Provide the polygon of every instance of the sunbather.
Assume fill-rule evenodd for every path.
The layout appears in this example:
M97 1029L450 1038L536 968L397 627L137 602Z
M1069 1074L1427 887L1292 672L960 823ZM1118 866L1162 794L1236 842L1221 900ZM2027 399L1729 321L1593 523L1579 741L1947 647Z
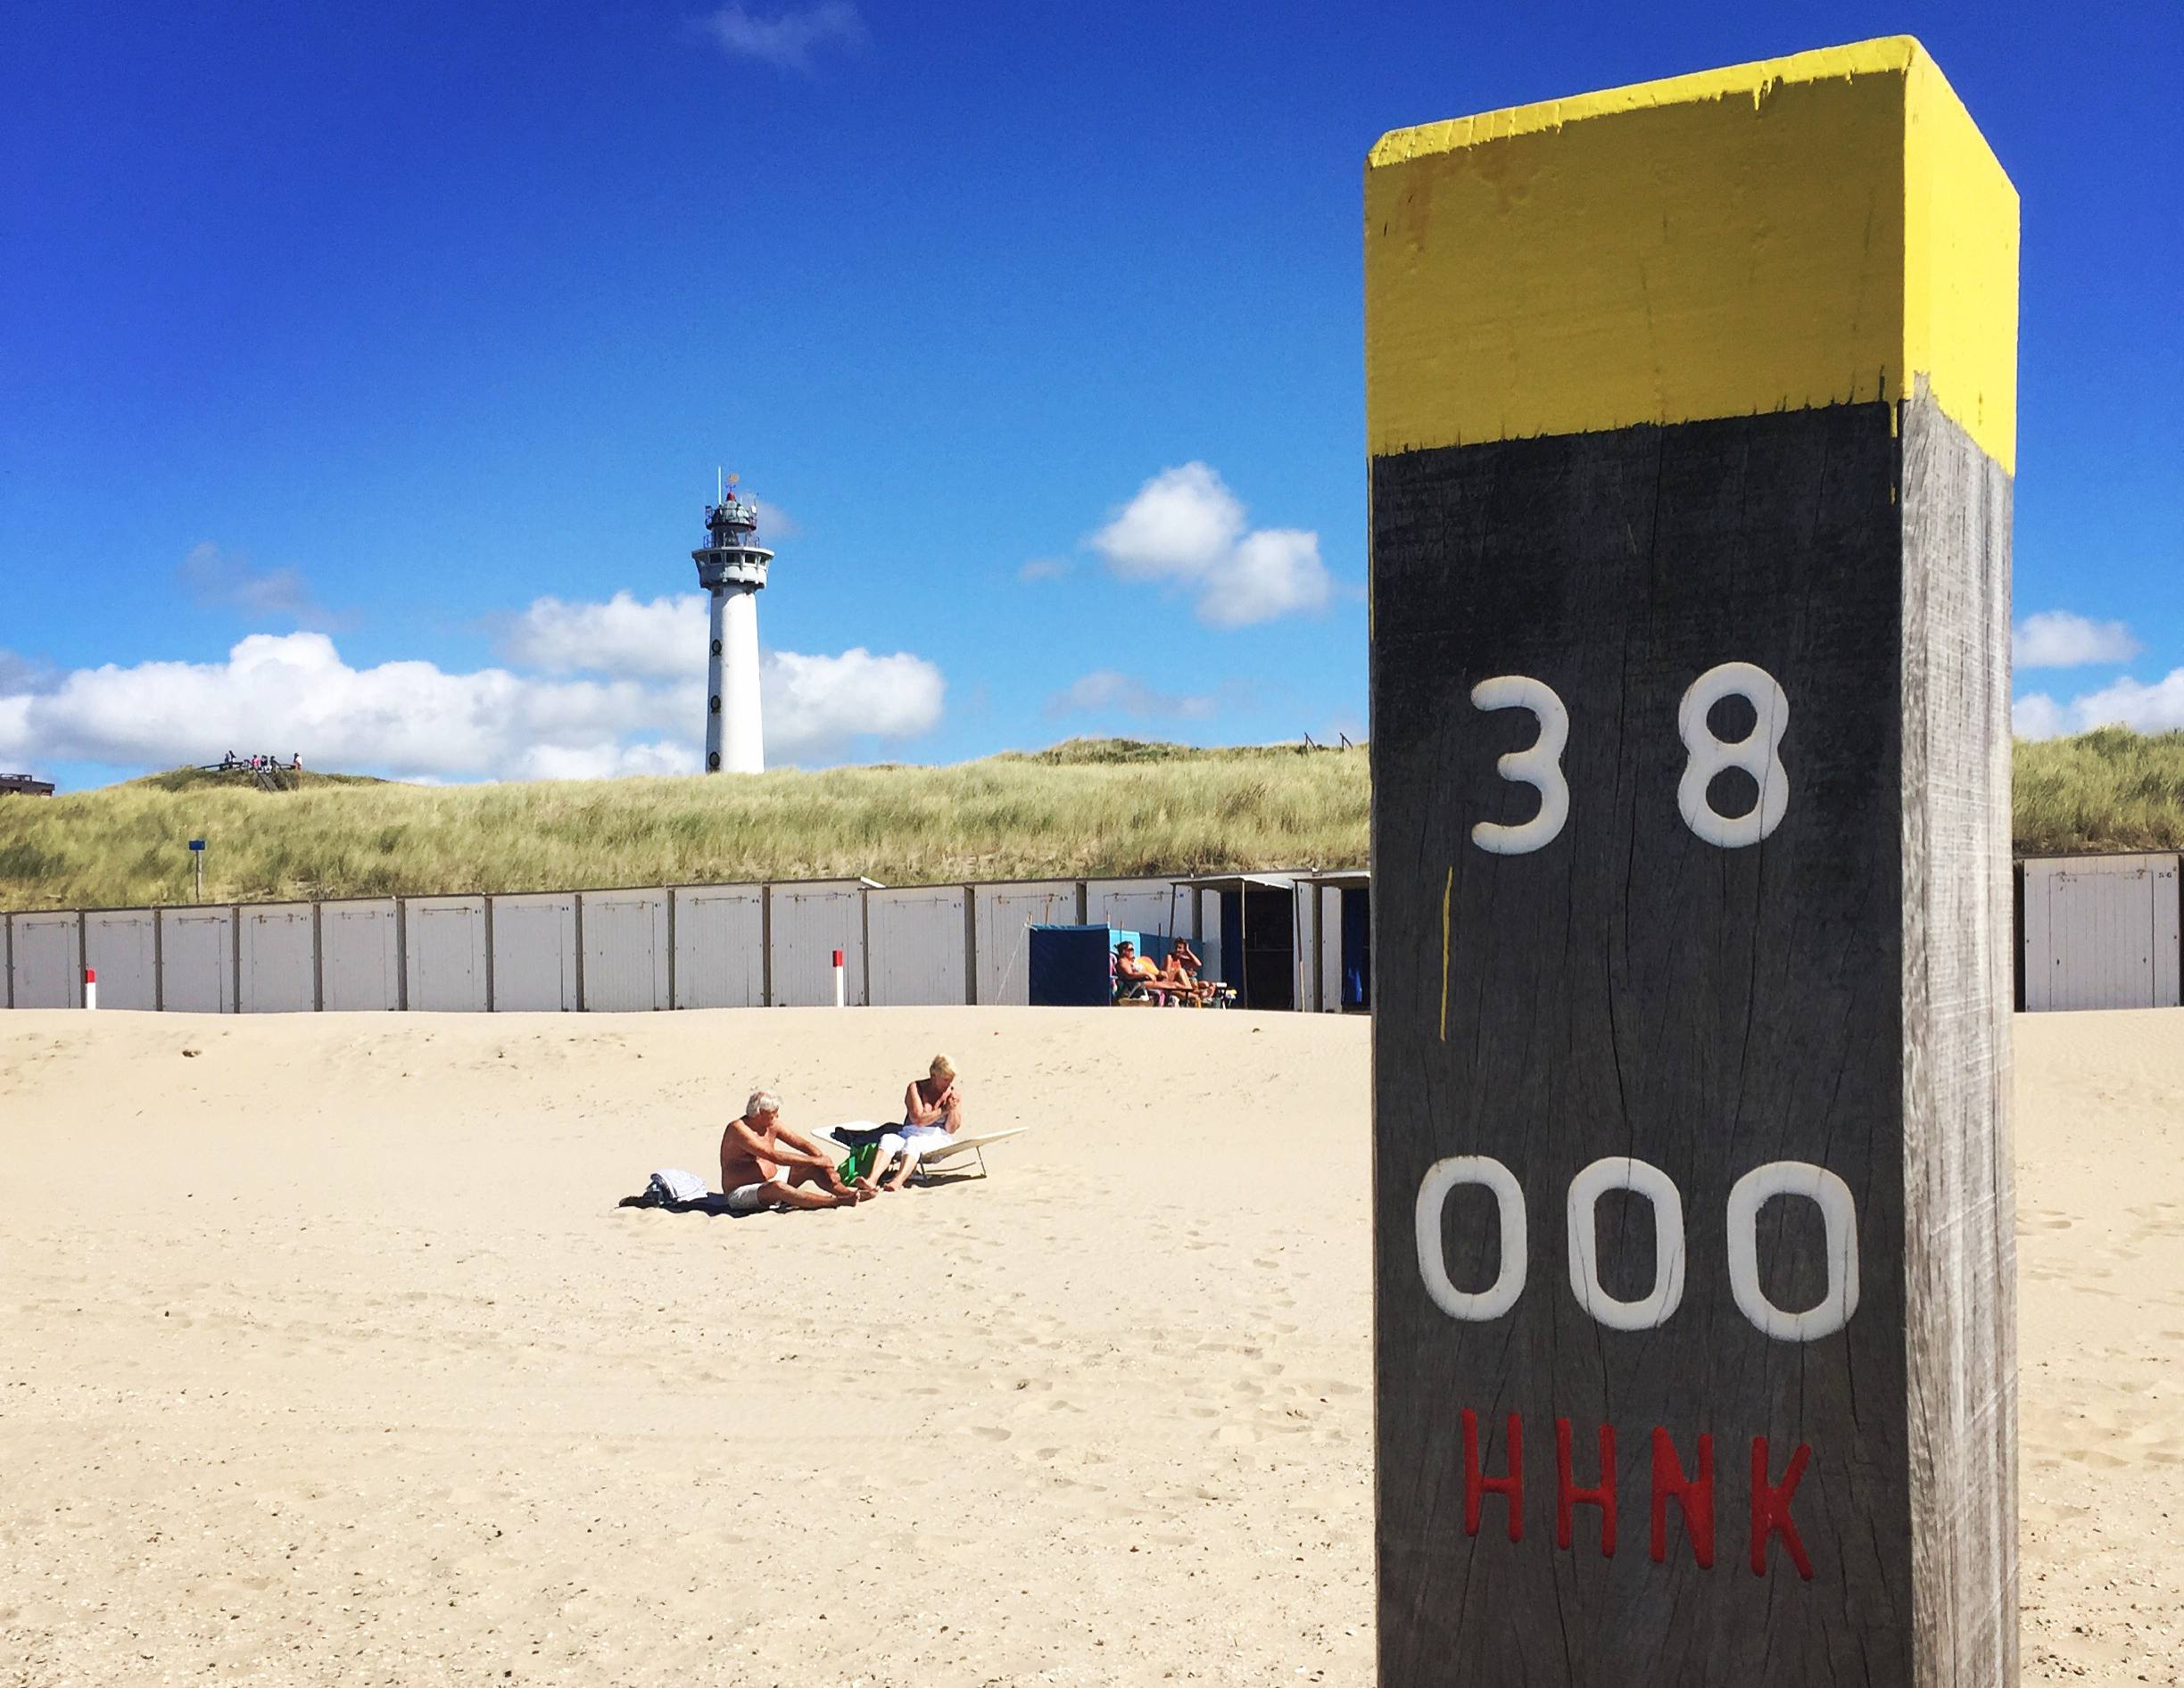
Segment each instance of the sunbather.
M965 1114L961 1083L947 1055L939 1055L932 1058L927 1077L912 1082L905 1092L903 1121L882 1142L882 1157L892 1152L896 1163L891 1176L881 1179L879 1187L883 1190L899 1190L914 1170L922 1147L939 1146L963 1129ZM875 1163L875 1173L884 1169L884 1161Z
M721 1187L732 1209L744 1212L777 1204L807 1209L853 1205L877 1192L868 1178L846 1184L838 1172L834 1158L809 1138L782 1123L779 1098L762 1089L750 1095L743 1116L728 1122L720 1146Z
M1118 982L1125 987L1160 984L1162 970L1148 957L1138 955L1135 945L1130 939L1123 939L1115 946L1115 972Z
M1216 988L1212 983L1202 981L1199 976L1204 964L1184 939L1178 938L1172 941L1164 966L1161 969L1159 983L1185 995L1196 1005L1203 1005L1212 999Z

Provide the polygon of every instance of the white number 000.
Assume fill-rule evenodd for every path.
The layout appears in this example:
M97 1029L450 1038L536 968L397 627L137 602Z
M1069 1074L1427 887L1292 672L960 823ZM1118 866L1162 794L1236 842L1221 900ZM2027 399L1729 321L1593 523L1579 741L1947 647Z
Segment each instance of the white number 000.
M1791 713L1787 695L1773 676L1753 664L1732 661L1708 670L1689 687L1678 706L1678 733L1689 754L1677 790L1678 810L1693 834L1725 849L1758 844L1780 826L1789 803L1788 776L1779 753ZM1481 822L1471 829L1474 843L1492 854L1518 855L1539 851L1559 836L1568 821L1571 795L1559 762L1569 735L1569 714L1557 693L1543 682L1528 676L1503 674L1481 681L1470 691L1471 701L1482 712L1519 707L1534 715L1539 731L1531 747L1499 757L1496 770L1504 780L1533 786L1540 795L1538 813L1519 825ZM1737 768L1753 777L1758 798L1749 813L1729 817L1713 808L1708 789L1717 774ZM1743 739L1725 741L1715 735L1707 719L1714 705L1729 697L1741 697L1754 709L1754 726Z
M1728 1277L1735 1305L1761 1334L1785 1342L1809 1342L1832 1335L1847 1325L1859 1303L1859 1277L1855 1203L1848 1185L1834 1173L1808 1162L1777 1161L1758 1166L1735 1181L1726 1204ZM1680 1191L1665 1171L1636 1158L1608 1157L1587 1165L1570 1183L1566 1204L1568 1278L1573 1297L1597 1322L1612 1330L1640 1331L1665 1325L1683 1301L1685 1277L1684 1224ZM1529 1250L1525 1199L1517 1179L1505 1165L1488 1155L1444 1158L1427 1171L1414 1208L1418 1262L1428 1297L1450 1318L1467 1322L1489 1322L1510 1312L1526 1287ZM1762 1286L1758 1265L1758 1218L1765 1203L1775 1196L1798 1196L1812 1202L1823 1218L1827 1277L1826 1290L1816 1306L1793 1312L1772 1303ZM1650 1290L1637 1301L1611 1296L1600 1281L1596 1211L1601 1196L1618 1188L1642 1196L1654 1210L1655 1260ZM1496 1198L1500 1234L1499 1262L1493 1283L1477 1292L1458 1290L1449 1276L1443 1243L1444 1210L1451 1192L1464 1185L1485 1187Z

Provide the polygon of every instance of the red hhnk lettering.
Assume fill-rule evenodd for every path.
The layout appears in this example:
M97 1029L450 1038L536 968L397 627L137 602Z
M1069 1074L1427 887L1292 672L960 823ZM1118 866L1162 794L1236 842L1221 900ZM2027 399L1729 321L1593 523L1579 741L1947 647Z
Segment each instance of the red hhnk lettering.
M1768 1444L1766 1437L1755 1437L1751 1450L1750 1566L1755 1576L1766 1575L1768 1541L1779 1533L1801 1578L1811 1581L1814 1572L1791 1516L1790 1506L1810 1453L1809 1445L1800 1444L1788 1463L1782 1484L1774 1486L1768 1482Z
M1490 1477L1483 1473L1479 1458L1477 1414L1467 1408L1461 1413L1465 1477L1465 1527L1467 1535L1475 1536L1479 1531L1484 1495L1489 1492L1504 1495L1509 1508L1508 1535L1512 1543L1522 1540L1522 1438L1520 1416L1512 1412L1507 1416L1505 1429L1509 1471L1506 1477Z
M1614 1555L1617 1537L1617 1510L1615 1434L1612 1426L1601 1425L1598 1433L1599 1460L1601 1476L1599 1486L1584 1489L1575 1487L1572 1468L1572 1430L1568 1419L1556 1419L1558 1472L1557 1515L1559 1546L1567 1551L1572 1545L1572 1511L1576 1504L1598 1505L1601 1511L1601 1551L1604 1557Z
M1702 1434L1698 1438L1698 1474L1695 1479L1687 1479L1667 1430L1656 1427L1652 1433L1650 1558L1657 1564L1665 1561L1667 1510L1672 1498L1677 1504L1699 1567L1710 1569L1714 1556L1713 1451L1711 1435Z

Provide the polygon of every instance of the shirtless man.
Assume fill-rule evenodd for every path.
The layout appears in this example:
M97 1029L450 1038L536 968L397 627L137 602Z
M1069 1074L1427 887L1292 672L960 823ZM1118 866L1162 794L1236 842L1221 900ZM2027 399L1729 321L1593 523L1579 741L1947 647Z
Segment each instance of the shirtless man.
M833 1159L821 1146L781 1121L779 1097L763 1089L749 1096L744 1114L728 1123L720 1146L721 1187L732 1211L747 1212L776 1205L809 1209L854 1205L874 1193L869 1179L846 1185L840 1177Z

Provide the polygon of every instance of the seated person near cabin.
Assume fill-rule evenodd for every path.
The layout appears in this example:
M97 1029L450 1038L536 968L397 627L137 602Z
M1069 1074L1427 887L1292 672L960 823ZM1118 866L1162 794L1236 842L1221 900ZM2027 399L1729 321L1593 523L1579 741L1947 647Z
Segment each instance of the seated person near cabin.
M846 1185L838 1174L834 1159L809 1138L782 1122L779 1097L762 1089L750 1095L743 1116L728 1122L720 1146L721 1187L732 1210L745 1212L776 1204L807 1209L853 1205L875 1193L868 1179Z
M1138 955L1132 941L1125 939L1115 947L1115 973L1119 986L1139 985L1156 985L1162 982L1162 969L1149 958Z
M1195 1003L1203 1005L1212 1000L1216 991L1215 985L1199 979L1204 964L1184 939L1173 939L1164 966L1161 971L1159 982L1164 987L1186 994Z
M881 1160L874 1168L880 1172L889 1156L895 1157L894 1174L879 1184L881 1190L901 1189L924 1150L945 1143L964 1127L965 1114L962 1087L950 1060L945 1054L933 1056L926 1077L911 1082L905 1091L903 1122L882 1139Z

